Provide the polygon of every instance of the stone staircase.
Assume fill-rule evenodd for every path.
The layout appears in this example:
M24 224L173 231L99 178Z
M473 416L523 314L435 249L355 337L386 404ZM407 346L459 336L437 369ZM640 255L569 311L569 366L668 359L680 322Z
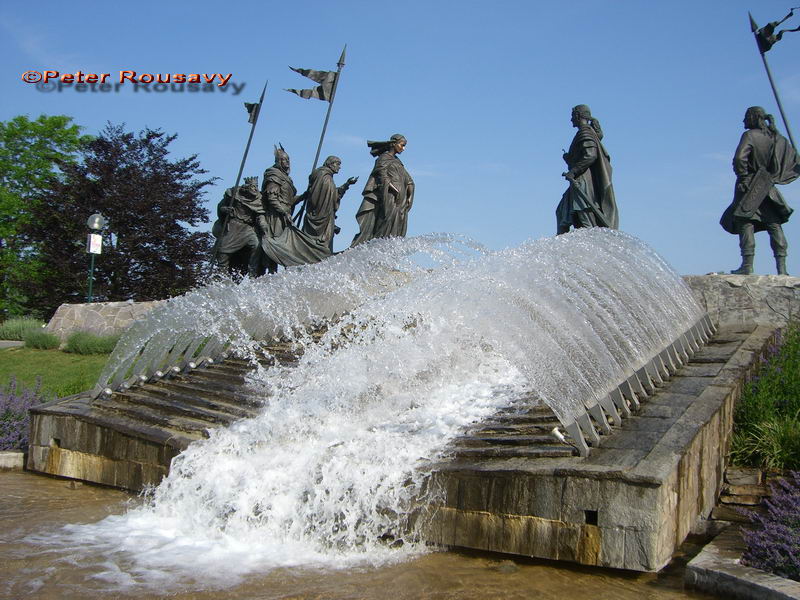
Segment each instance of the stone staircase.
M250 362L236 358L227 358L220 362L209 363L184 371L173 370L142 383L94 397L90 394L73 396L32 409L33 421L28 467L34 470L132 489L156 483L169 471L170 462L192 442L208 436L211 430L257 414L262 401L247 393L246 378L254 367ZM565 442L553 436L553 428L563 427L552 410L531 395L517 399L511 407L499 411L490 418L468 428L450 447L447 457L467 462L513 459L568 458L580 455L578 447L584 441L571 438L568 431L564 431ZM265 347L258 361L265 366L279 364L290 367L303 351L285 342L275 341ZM653 387L647 393L642 385L631 403L623 400L632 411L659 387L643 369L637 380ZM592 417L593 427L600 431L604 426ZM606 422L607 433L614 434Z
M466 430L464 434L455 442L451 455L457 458L471 459L478 458L529 458L562 457L577 455L578 451L573 447L558 440L551 433L552 429L561 425L550 407L536 405L535 399L530 397L529 402L534 405L527 410L511 409L502 410L491 418Z

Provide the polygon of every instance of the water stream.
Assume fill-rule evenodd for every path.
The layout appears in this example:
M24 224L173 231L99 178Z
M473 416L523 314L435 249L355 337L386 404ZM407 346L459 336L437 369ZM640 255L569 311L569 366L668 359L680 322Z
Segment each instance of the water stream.
M123 340L111 361L119 370L148 339L172 339L181 335L212 334L228 341L239 355L255 357L260 342L278 334L306 348L297 366L258 368L249 388L264 403L261 415L212 432L209 439L193 444L174 461L169 476L136 507L93 523L26 533L25 542L89 574L94 584L109 592L174 593L233 587L258 574L289 570L387 568L430 552L417 533L439 491L428 486L431 465L445 456L449 444L465 427L515 403L531 390L564 421L573 420L629 373L697 320L701 310L678 275L644 243L624 233L596 229L540 240L500 252L489 252L466 240L445 236L375 241L318 264L239 284L218 283L169 302ZM328 331L312 344L308 326L328 322Z

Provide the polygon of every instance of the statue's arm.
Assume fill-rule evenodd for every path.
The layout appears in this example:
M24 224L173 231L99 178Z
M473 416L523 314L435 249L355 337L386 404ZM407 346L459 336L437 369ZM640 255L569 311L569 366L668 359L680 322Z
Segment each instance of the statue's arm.
M598 158L598 148L594 143L587 141L581 147L580 155L567 172L572 178L578 177L584 173Z
M351 185L355 184L358 180L358 176L348 178L346 182L342 185L337 188L338 196L340 200L347 191Z
M281 188L276 182L268 181L266 186L264 195L265 199L265 207L270 211L286 218L291 218L291 214L286 209L281 200Z
M229 190L226 190L221 201L217 204L217 214L219 219L223 219L225 215L229 213L231 209L232 196L229 192Z
M407 210L410 210L413 204L415 189L415 185L413 181L409 175L406 187L406 200Z
M734 155L733 162L733 170L737 177L737 188L741 191L746 191L754 173L751 168L750 159L753 150L753 146L747 131L742 137Z
M296 205L304 200L309 197L309 191L307 190L301 194L294 197L291 202L291 207L290 212L292 212Z

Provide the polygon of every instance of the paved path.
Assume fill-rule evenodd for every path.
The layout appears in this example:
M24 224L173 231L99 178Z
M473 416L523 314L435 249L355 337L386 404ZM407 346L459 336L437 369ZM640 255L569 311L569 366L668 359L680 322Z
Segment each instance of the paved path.
M24 346L24 342L22 341L0 340L0 349L1 349Z

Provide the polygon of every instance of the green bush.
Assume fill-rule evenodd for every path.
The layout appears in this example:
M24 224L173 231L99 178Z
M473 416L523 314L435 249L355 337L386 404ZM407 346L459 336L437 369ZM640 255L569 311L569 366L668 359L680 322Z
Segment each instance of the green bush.
M102 336L83 331L76 331L68 336L64 350L66 352L86 355L91 354L107 354L112 352L120 337L118 334Z
M736 408L734 418L734 432L731 448L731 458L734 464L780 470L800 470L800 325L793 323L785 329L778 344L767 350L768 358L762 365L757 376L745 388Z
M24 337L25 347L44 350L51 349L55 349L59 347L61 342L60 338L56 335L41 328L27 331Z
M11 318L0 324L0 340L14 340L23 341L27 332L34 330L41 330L45 323L39 320L30 318Z

